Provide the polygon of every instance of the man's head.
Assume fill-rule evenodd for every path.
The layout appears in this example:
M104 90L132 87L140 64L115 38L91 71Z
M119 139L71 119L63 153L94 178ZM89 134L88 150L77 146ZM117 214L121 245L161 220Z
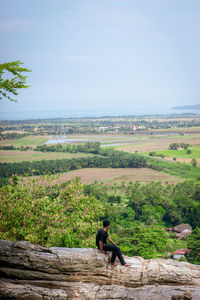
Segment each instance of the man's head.
M110 227L110 221L108 220L104 220L103 223L103 227L109 229Z

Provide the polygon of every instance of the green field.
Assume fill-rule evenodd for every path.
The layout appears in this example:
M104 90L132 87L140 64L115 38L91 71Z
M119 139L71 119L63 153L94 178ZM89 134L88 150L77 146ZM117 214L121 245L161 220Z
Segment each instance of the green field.
M26 136L28 137L20 138L21 139L6 140L0 141L0 145L3 146L7 145L22 146L38 146L42 145L50 139L53 137L51 136Z
M193 152L191 154L187 154L187 150L182 150L184 149L178 150L161 150L155 151L157 155L163 155L167 157L185 158L193 159L192 158L200 159L200 145L196 146L192 146L188 148ZM145 152L142 154L149 155L149 152Z
M27 161L46 160L65 159L69 159L83 157L93 156L93 154L79 153L73 153L53 152L46 152L26 151L28 152L22 151L4 150L0 150L0 162L18 162Z

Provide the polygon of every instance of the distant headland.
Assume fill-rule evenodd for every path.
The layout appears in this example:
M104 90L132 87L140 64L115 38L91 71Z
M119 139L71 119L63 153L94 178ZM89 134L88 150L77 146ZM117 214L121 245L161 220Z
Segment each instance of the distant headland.
M200 110L200 104L196 104L198 105L193 105L179 106L172 107L173 110Z

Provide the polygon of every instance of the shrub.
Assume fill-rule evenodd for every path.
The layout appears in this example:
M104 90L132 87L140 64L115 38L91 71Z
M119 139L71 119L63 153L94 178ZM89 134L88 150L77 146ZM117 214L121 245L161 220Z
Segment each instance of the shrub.
M25 240L45 246L72 247L94 247L94 238L93 236L96 231L98 224L97 222L104 209L102 204L98 200L92 196L88 196L84 195L83 187L77 178L64 187L61 187L61 185L49 186L42 184L34 183L34 181L23 183L22 182L4 186L0 190L0 239L19 240Z
M149 156L156 156L156 152L154 151L150 152L149 151Z
M197 161L194 157L191 161L192 166L195 167L196 167L198 162Z

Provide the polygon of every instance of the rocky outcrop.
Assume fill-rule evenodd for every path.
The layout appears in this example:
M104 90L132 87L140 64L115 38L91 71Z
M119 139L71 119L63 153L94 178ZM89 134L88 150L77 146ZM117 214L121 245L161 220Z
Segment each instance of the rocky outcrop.
M108 263L108 257L100 253L98 249L85 248L47 248L31 244L27 242L15 242L0 240L0 295L1 299L44 299L48 300L53 299L133 299L138 300L159 299L178 299L191 299L195 300L200 299L200 266L194 265L184 262L178 262L171 260L154 259L145 260L140 257L126 257L126 262L132 265L127 268L120 265L113 267Z

